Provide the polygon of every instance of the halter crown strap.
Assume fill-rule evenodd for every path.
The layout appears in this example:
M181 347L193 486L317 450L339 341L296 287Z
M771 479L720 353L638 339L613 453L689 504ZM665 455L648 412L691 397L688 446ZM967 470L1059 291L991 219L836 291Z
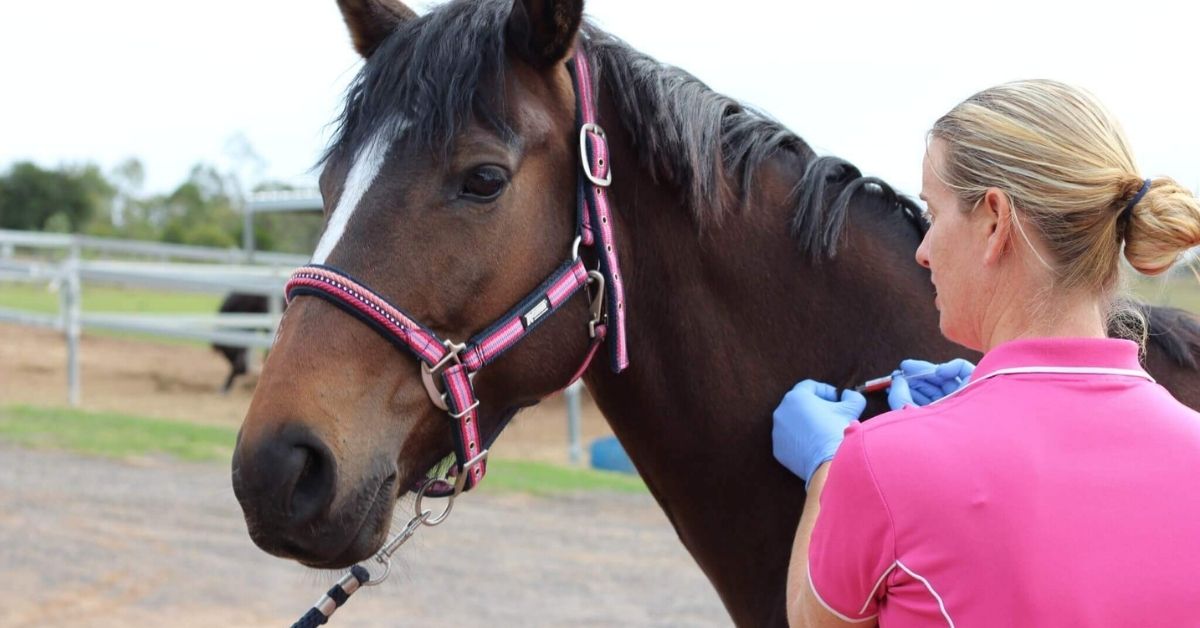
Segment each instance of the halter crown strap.
M611 185L612 173L606 133L598 124L590 63L582 44L578 44L575 55L569 65L575 78L577 106L579 116L582 171L580 182L585 193L580 195L583 207L585 243L592 225L598 233L600 246L597 253L600 267L606 278L607 307L611 330L609 338L610 365L614 373L620 373L629 365L626 336L623 280L615 247L615 240L607 189Z

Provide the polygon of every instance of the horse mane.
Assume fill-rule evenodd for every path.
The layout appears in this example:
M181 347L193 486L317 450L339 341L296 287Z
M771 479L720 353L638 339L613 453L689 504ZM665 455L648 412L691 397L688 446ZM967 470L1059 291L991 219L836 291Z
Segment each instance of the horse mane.
M825 156L811 160L794 192L797 210L792 223L792 232L805 250L815 257L822 251L832 257L836 252L836 246L844 227L851 202L865 193L873 197L877 204L898 211L922 238L927 231L928 224L922 216L922 208L910 198L899 193L885 181L875 177L865 177L856 166L838 157Z
M792 208L791 232L803 251L815 259L835 255L851 201L862 192L873 194L882 206L900 210L922 236L926 228L919 207L882 180L863 176L855 166L837 157L816 157L805 141L768 115L715 91L686 71L660 62L589 23L584 28L587 49L596 66L597 81L606 81L623 125L632 136L642 164L656 180L679 187L699 224L714 221L748 203L760 165L780 152L790 152L807 164L803 175L790 192L788 203Z
M1175 362L1181 366L1200 371L1200 319L1181 309L1137 303L1137 306L1145 317L1147 332L1147 341L1158 346Z
M758 166L778 151L790 151L807 160L813 153L802 139L766 115L714 90L685 70L661 62L631 47L622 40L588 23L584 27L586 48L595 66L596 81L606 83L622 124L633 138L641 163L657 181L672 184L684 192L688 204L698 220L715 220L747 201Z
M919 208L880 179L863 177L850 163L831 157L816 158L807 142L767 115L715 91L685 70L659 62L588 22L583 26L582 39L595 68L595 81L606 82L622 123L633 138L642 166L658 181L678 187L699 226L715 222L749 203L759 168L778 153L791 153L808 167L787 198L792 208L791 232L803 250L817 259L834 255L851 199L863 191L875 194L886 206L902 209L920 230ZM378 133L390 133L394 141L401 135L433 153L445 156L464 125L473 118L506 139L514 136L502 98L505 73L506 26L511 0L454 0L403 23L379 45L348 87L344 109L335 121L336 131L321 159L321 165L338 156L353 156Z

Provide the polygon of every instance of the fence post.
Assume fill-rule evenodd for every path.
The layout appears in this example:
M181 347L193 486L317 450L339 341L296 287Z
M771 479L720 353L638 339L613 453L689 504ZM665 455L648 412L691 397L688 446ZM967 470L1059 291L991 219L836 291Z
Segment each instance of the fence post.
M576 465L580 464L582 459L581 428L581 394L582 384L581 380L577 380L564 391L567 408L568 430L568 437L569 445L568 450L570 463Z
M245 263L252 263L256 246L254 230L254 212L248 200L243 203L243 251Z
M80 248L78 242L73 242L70 247L68 256L63 265L63 274L60 294L64 328L67 344L68 403L73 407L78 407L81 402L81 388L79 354L80 350L81 318Z

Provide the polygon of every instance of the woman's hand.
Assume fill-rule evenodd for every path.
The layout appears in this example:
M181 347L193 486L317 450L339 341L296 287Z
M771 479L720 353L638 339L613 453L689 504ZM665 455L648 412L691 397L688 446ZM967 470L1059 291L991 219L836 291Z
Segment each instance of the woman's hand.
M866 406L866 398L852 390L844 390L839 401L836 387L812 380L803 380L787 393L774 412L773 449L776 459L794 473L806 481L806 485L820 465L832 459L843 438L846 427L858 420Z
M889 406L893 410L901 409L909 405L924 406L954 392L966 384L975 368L974 364L964 359L957 359L941 364L909 359L901 362L899 370L893 374L893 379L888 395Z

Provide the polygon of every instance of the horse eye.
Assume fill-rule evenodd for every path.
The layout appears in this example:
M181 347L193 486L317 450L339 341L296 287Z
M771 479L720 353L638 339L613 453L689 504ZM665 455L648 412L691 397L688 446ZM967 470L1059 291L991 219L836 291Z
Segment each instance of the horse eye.
M508 175L503 168L492 165L477 167L469 173L463 183L460 196L469 200L477 202L489 202L495 200L505 188L508 182Z

